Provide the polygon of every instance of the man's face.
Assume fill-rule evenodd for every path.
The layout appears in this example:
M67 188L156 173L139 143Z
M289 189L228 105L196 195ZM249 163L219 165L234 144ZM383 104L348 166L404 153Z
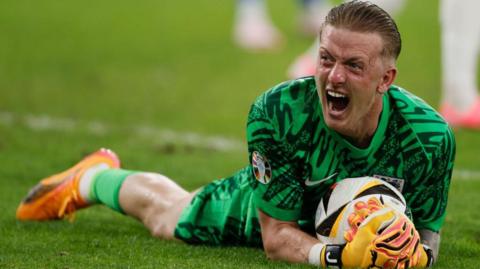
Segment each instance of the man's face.
M322 110L325 121L328 126L341 134L351 138L355 141L364 139L375 132L382 107L382 95L392 83L396 73L393 60L381 54L383 47L383 41L379 34L355 32L342 28L336 28L330 25L326 25L322 33L315 77L319 96L322 103Z

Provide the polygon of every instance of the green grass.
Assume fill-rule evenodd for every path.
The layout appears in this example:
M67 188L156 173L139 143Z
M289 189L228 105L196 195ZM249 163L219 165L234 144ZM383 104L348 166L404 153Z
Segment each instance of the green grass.
M288 42L281 52L250 55L231 44L231 24L233 12L233 1L101 1L45 1L5 0L0 2L0 111L4 118L0 123L0 251L0 268L224 268L253 267L258 268L309 267L268 261L260 249L194 247L175 242L167 242L152 238L140 223L99 206L78 213L75 222L21 223L14 219L16 207L29 188L44 176L64 169L86 154L102 146L113 148L118 152L126 168L166 173L191 191L213 179L228 175L247 163L246 151L223 151L190 145L184 142L173 143L138 135L134 127L143 125L180 132L194 132L207 136L218 135L240 141L244 140L246 114L253 99L264 90L285 79L285 70L292 59L310 45L311 40L299 38L295 28L295 1L270 1L274 19L286 35ZM411 1L397 19L405 42L399 64L400 72L397 83L419 95L436 107L440 97L440 55L438 19L438 3L433 0ZM446 222L442 237L441 253L437 268L476 268L480 261L480 222L479 203L480 178L465 180L453 178ZM456 130L457 148L456 169L479 170L480 137L478 132ZM26 120L31 115L45 115L52 118L73 120L79 125L71 130L51 129L32 129ZM109 131L96 133L82 127L92 122L108 123Z

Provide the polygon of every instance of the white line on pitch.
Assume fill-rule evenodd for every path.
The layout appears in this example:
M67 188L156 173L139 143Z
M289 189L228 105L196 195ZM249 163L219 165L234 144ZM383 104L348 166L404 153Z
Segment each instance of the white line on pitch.
M46 131L56 131L68 133L75 132L84 132L92 135L101 136L109 134L120 133L126 130L135 138L142 139L147 139L153 142L166 144L170 143L174 144L176 143L199 148L216 150L221 151L236 151L241 152L246 150L246 144L238 140L219 136L209 136L191 132L179 132L166 128L161 128L145 125L140 125L120 126L97 121L84 122L69 118L53 117L46 115L34 115L30 114L24 115L19 115L9 112L0 112L0 124L7 126L20 125L37 132Z
M453 174L452 176L453 180L480 180L480 171L478 170L460 169L454 169Z
M92 135L101 136L118 132L126 129L130 131L135 138L147 139L153 142L164 143L177 143L202 148L228 152L234 151L238 152L242 152L246 151L246 146L244 142L235 139L218 136L209 136L191 132L179 132L166 128L160 128L146 125L124 126L117 126L97 121L82 122L69 118L52 117L47 115L34 115L30 114L24 115L17 115L12 112L0 112L0 124L6 126L12 126L17 125L24 126L34 131L56 131L69 133L72 132L85 132ZM480 170L460 169L454 169L453 176L453 180L480 180Z

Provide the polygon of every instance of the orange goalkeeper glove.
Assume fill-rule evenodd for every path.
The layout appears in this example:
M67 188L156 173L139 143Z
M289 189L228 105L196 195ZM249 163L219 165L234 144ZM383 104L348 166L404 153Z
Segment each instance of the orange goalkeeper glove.
M375 198L370 198L367 203L361 202L357 202L354 206L354 212L349 216L348 221L351 229L345 232L345 238L347 243L343 245L325 245L321 251L320 264L325 267L330 266L352 268L394 268L427 267L431 265L433 261L432 251L424 247L420 242L420 237L413 224L404 214L381 204L379 200Z

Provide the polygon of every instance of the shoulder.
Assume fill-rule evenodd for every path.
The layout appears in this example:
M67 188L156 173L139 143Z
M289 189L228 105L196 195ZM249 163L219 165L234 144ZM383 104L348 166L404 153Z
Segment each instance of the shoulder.
M255 101L252 106L248 117L247 128L249 136L259 132L258 130L271 130L275 138L280 140L286 136L293 134L298 135L304 133L301 131L312 127L314 122L318 120L319 100L315 84L313 77L306 77L280 83L262 94Z
M282 105L292 106L301 104L305 105L305 101L311 101L315 100L316 94L316 89L315 82L313 77L306 77L287 81L278 84L274 86L265 92L256 99L254 105L259 106L265 107L267 109L275 107Z
M400 130L411 130L416 137L418 141L427 153L431 153L438 150L441 147L445 147L445 144L452 144L454 147L454 140L453 133L448 125L441 115L421 98L406 90L397 86L392 86L388 92L393 113L400 118L404 126L399 126Z

